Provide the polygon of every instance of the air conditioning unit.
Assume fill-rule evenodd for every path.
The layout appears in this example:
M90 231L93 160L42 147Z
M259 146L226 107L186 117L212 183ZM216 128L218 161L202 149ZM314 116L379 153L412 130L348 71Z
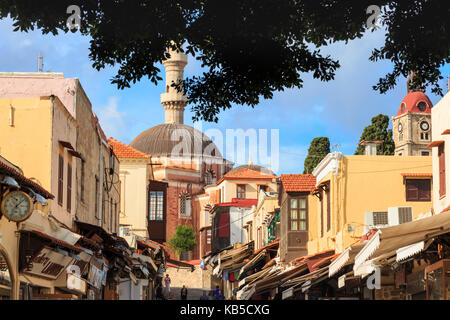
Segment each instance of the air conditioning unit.
M378 211L376 212L365 212L365 222L364 233L367 233L370 229L387 227L389 225L388 220L388 212L384 211Z
M412 207L389 207L388 210L388 218L389 226L393 226L401 224L412 221L413 219L413 212Z

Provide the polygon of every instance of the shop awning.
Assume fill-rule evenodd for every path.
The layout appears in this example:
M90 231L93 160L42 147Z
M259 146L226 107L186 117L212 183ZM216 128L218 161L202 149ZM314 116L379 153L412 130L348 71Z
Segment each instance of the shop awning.
M379 229L372 238L368 241L355 258L355 270L366 261L370 258L380 256L407 246L412 245L421 241L427 241L436 236L450 232L450 212L445 212L437 215L390 227Z
M329 269L329 277L331 277L337 273L345 266L354 263L354 259L355 257L365 245L364 243L359 243L349 247L345 250L330 264Z
M188 263L183 262L181 261L175 260L168 258L166 258L166 262L175 266L179 268L182 268L191 269L191 271L193 271L195 270L195 266Z
M239 278L240 278L242 274L251 269L259 262L265 259L266 257L266 250L263 250L252 259L245 264L241 269L239 273Z
M29 231L35 231L49 236L65 242L71 245L75 245L81 237L81 235L73 232L66 228L62 227L60 222L44 213L40 211L34 211L29 219L28 219L22 223L22 229Z
M430 240L426 242L425 241L421 241L417 243L403 247L397 250L396 253L396 261L398 262L406 259L426 249L433 241L434 240Z

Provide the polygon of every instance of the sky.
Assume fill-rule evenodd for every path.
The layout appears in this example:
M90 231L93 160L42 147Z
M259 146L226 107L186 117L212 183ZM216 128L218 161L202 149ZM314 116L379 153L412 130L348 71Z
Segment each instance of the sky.
M237 165L247 163L250 152L253 163L269 166L278 174L303 172L303 165L311 139L318 137L329 137L333 151L340 151L344 154L353 154L363 130L370 122L371 118L381 113L393 117L406 93L406 79L400 79L396 88L383 95L371 89L379 78L392 70L390 62L372 62L368 59L373 48L380 47L384 39L384 32L380 29L374 32L367 32L364 37L347 43L337 43L322 49L322 53L326 53L339 60L341 68L337 70L335 79L325 83L313 78L311 74L303 74L304 87L300 89L288 89L282 92L276 92L272 100L263 100L254 108L238 106L220 113L218 123L195 123L207 134L212 135L213 142L219 129L225 139L227 130L256 130L259 139L267 131L268 151L274 150L270 163L246 145L246 150L239 149L234 156L217 141L219 150ZM79 32L56 35L43 35L38 30L27 33L13 32L12 20L4 19L0 21L0 72L37 72L37 59L39 52L44 58L44 71L62 72L66 78L78 78L89 98L107 136L129 144L139 133L164 122L164 111L160 101L160 94L164 92L165 82L161 81L157 86L147 80L142 80L127 89L120 90L110 82L118 67L109 67L98 71L93 68L89 56L89 38L81 36ZM197 61L190 57L184 76L200 75L202 69ZM189 105L184 114L185 124L194 126ZM441 99L428 91L428 96L434 105ZM450 74L449 65L441 69L444 79ZM161 75L164 80L164 68L160 65ZM445 89L445 80L442 85Z

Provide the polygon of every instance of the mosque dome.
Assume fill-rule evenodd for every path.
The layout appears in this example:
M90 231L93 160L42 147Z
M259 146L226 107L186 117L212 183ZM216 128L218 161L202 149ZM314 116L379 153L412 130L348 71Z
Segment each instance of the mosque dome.
M162 156L170 157L171 155L180 156L199 156L204 155L216 157L222 157L217 147L211 139L200 131L188 125L177 123L167 123L165 124L157 125L143 132L130 143L130 146L140 151L155 157Z

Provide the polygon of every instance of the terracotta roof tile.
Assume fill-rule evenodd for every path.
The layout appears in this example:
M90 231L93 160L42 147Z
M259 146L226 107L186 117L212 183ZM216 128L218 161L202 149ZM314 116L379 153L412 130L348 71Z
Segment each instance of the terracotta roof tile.
M0 173L5 173L9 175L15 179L18 183L23 185L37 193L43 196L47 199L54 199L54 195L53 195L34 181L25 177L23 174L0 159Z
M293 192L312 191L315 189L316 181L316 177L311 174L282 174L280 177L283 187L286 192Z
M402 176L407 177L432 177L432 173L401 173Z
M214 206L221 207L251 207L258 204L258 200L256 199L240 199L232 198L232 201L230 202L219 203Z
M109 138L108 141L117 157L120 158L141 159L147 159L151 156L147 154L137 150L127 145L112 138Z
M259 171L253 170L247 168L243 168L239 170L232 172L229 173L224 176L224 179L250 179L254 178L259 179L263 178L264 179L270 179L277 178L277 176L269 174L265 174Z

